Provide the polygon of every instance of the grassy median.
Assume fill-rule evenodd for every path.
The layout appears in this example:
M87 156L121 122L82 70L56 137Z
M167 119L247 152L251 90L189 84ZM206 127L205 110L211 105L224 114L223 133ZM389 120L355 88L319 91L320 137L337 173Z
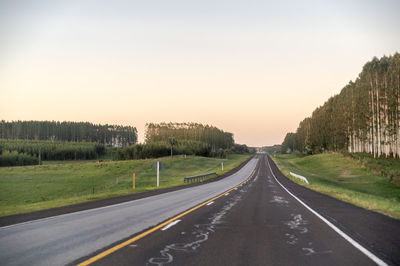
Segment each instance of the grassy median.
M52 208L76 203L156 189L156 171L153 166L157 160L152 158L146 160L91 162L77 162L36 166L6 167L0 168L0 216L8 215ZM213 172L221 173L221 162L224 161L224 172L229 171L251 156L247 155L238 155L232 154L226 159L222 159L191 156L184 158L164 158L160 159L164 167L160 172L160 188L171 187L183 184L183 177ZM134 170L136 174L136 189L132 190L132 174Z
M389 179L371 171L357 160L337 153L330 153L328 154L321 154L302 157L294 154L275 155L272 158L277 165L284 174L295 182L308 187L312 189L364 208L382 213L391 217L400 218L400 188L389 181ZM288 175L290 171L300 175L304 176L309 180L310 184L308 185Z

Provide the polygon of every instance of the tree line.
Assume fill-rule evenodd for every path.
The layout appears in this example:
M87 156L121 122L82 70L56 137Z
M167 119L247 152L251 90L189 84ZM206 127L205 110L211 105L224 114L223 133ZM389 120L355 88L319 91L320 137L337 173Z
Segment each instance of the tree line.
M8 121L2 120L0 123L0 138L5 139L45 140L58 141L79 142L84 141L101 143L108 146L114 146L121 147L134 144L137 142L137 128L130 126L112 125L104 124L106 125L95 124L87 122L70 122L48 121Z
M400 158L400 54L396 53L392 56L384 56L379 59L375 57L364 65L362 71L354 82L350 81L339 94L332 97L320 107L313 111L312 116L301 121L295 133L288 133L282 145L282 151L297 150L306 153L318 153L328 150L334 151L345 150L352 152L372 153L374 157L388 156Z
M173 137L179 141L198 141L206 143L214 150L223 149L230 149L234 144L233 134L228 132L224 132L224 131L213 126L205 125L197 123L148 123L146 126L146 130L145 135L146 143L162 141L167 142L169 138Z
M4 166L37 164L44 160L74 160L97 159L106 153L105 144L124 147L115 147L114 159L121 160L154 158L177 154L196 155L200 156L225 158L230 153L254 153L255 149L242 144L234 144L233 134L211 126L194 123L176 123L146 124L146 142L142 144L136 144L137 134L136 128L128 127L94 125L90 123L22 121L7 122L2 121L0 125L0 136L9 138L0 140L0 165ZM98 142L90 142L86 140L95 140ZM64 138L68 141L58 141ZM106 136L111 132L110 138ZM107 137L102 140L102 136Z
M248 153L255 153L255 149L250 148L243 144L236 144L229 149L224 149L220 148L214 151L209 144L199 141L188 140L184 141L177 141L175 145L171 146L168 142L161 141L155 142L150 142L143 144L136 144L122 148L117 150L115 158L118 160L125 160L142 159L163 157L171 155L170 150L172 148L174 155L194 155L198 156L211 157L226 158L227 155L231 153L245 154Z
M200 156L224 158L230 153L254 153L256 149L250 148L243 144L235 144L233 138L233 134L208 125L204 125L197 123L163 123L157 124L149 122L146 126L146 142L143 144L135 144L124 148L117 151L116 158L120 160L154 158L177 154L196 155Z
M151 142L143 144L137 144L125 147L121 149L117 150L116 157L117 160L124 160L141 159L162 157L169 156L171 147L167 142L161 141L156 142ZM172 147L174 155L183 154L190 155L207 156L205 157L211 156L211 151L210 146L203 142L197 141L179 141Z
M281 152L282 148L280 144L276 144L272 146L265 146L261 148L262 151L267 153L268 154L274 154L280 152Z
M75 160L96 159L100 156L104 155L106 151L104 145L99 143L81 142L64 142L54 141L32 140L12 140L0 139L0 153L8 158L12 155L17 161L21 157L27 157L23 154L38 158L38 160Z
M19 153L16 151L12 151L4 150L6 151L0 152L0 166L18 166L31 165L35 165L39 164L39 161L38 157L30 155L26 153Z

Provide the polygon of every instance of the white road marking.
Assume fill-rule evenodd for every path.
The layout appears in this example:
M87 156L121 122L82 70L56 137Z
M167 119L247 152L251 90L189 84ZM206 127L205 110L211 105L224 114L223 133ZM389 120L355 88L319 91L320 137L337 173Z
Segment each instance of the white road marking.
M182 220L177 219L179 220L176 220L168 224L162 228L160 229L163 231L164 231L175 225L181 221Z
M148 260L148 264L154 264L159 266L167 264L173 262L175 253L180 253L187 252L192 253L196 251L203 243L209 239L209 235L215 232L217 226L222 223L225 215L241 200L241 196L237 196L230 199L229 201L220 211L209 218L210 223L202 224L195 224L192 233L195 237L194 241L189 243L176 243L165 245L164 249L160 250L160 257L153 257Z
M267 162L270 170L273 176L276 181L285 191L299 202L307 209L319 218L329 226L336 232L356 248L359 250L372 260L378 265L382 266L387 264L361 245L330 222L321 215L306 204L293 194L285 187L278 181L270 166L268 158L267 157Z
M230 193L226 193L225 196L228 196L229 194Z
M209 206L213 204L215 202L213 201L212 201L207 204L205 205Z
M114 208L118 206L122 206L132 204L132 201L126 201L128 202L123 202L111 205L89 209L68 213L52 216L29 221L23 222L18 223L5 226L0 226L0 230L10 228L17 226L29 224L34 223L51 220L61 218L59 217L64 217L73 216L77 214L84 213L89 213L95 211L111 208ZM137 202L148 201L149 196L144 198L133 200L133 201ZM258 159L251 159L254 160L258 161ZM156 195L152 197L155 197L160 195ZM231 174L234 175L236 174Z

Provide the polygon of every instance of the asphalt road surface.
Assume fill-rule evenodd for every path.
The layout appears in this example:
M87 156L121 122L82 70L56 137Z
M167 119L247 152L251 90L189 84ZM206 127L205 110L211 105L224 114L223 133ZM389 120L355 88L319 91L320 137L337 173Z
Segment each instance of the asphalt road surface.
M400 265L400 221L395 219L348 204L298 185L283 176L272 162L264 155L250 161L236 173L219 181L120 204L13 225L0 228L0 265L71 265L90 262L94 265L377 265Z
M92 263L94 265L376 265L397 264L399 251L399 221L394 219L353 206L307 189L303 191L296 184L273 172L278 171L265 156L261 156L255 173L249 181L226 194L187 214L146 236L125 246L116 248L111 252L106 249L76 262L83 262L97 254L111 253ZM332 218L326 219L327 215L321 215L307 204L318 206L329 206L334 214L341 213L337 217L345 219L343 224ZM369 221L364 221L361 225L358 220L347 223L346 219L354 214L364 219L364 212L375 225L375 232L369 232ZM297 189L301 197L292 196L283 182L291 182L290 191ZM361 233L352 234L351 226L352 222L357 223ZM307 199L308 203L300 203L301 199ZM381 225L387 228L376 228ZM387 244L380 244L381 240ZM363 243L359 244L361 238Z
M65 265L129 236L135 234L159 223L209 199L218 195L239 184L251 175L257 165L258 159L252 159L238 171L230 176L215 182L128 202L115 205L47 218L8 226L0 227L0 265Z

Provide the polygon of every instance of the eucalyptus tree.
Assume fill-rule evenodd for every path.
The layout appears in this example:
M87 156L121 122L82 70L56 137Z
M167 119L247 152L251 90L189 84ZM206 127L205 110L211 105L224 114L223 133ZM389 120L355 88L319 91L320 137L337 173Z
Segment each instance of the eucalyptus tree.
M124 146L133 144L137 142L137 131L135 127L128 126L112 125L104 124L106 125L95 124L84 122L69 122L47 121L9 121L2 120L0 123L0 138L7 139L18 139L39 140L62 141L78 142L82 141L91 142L96 142L111 146Z
M322 152L326 150L347 150L351 152L361 152L372 153L374 157L387 156L400 157L400 54L396 53L392 56L373 59L365 64L361 72L354 82L350 81L340 92L315 110L310 117L303 120L297 130L297 138L300 144L300 150L307 152Z
M163 123L165 122L157 124L153 123L146 124L146 130L145 135L146 143L161 141L167 142L169 137L173 137L178 140L199 141L206 143L212 147L212 149L216 150L220 148L224 149L228 149L233 147L234 143L233 134L219 129L213 126L196 123Z
M177 140L173 137L169 137L168 139L168 143L170 147L171 160L173 157L173 147L177 144Z

